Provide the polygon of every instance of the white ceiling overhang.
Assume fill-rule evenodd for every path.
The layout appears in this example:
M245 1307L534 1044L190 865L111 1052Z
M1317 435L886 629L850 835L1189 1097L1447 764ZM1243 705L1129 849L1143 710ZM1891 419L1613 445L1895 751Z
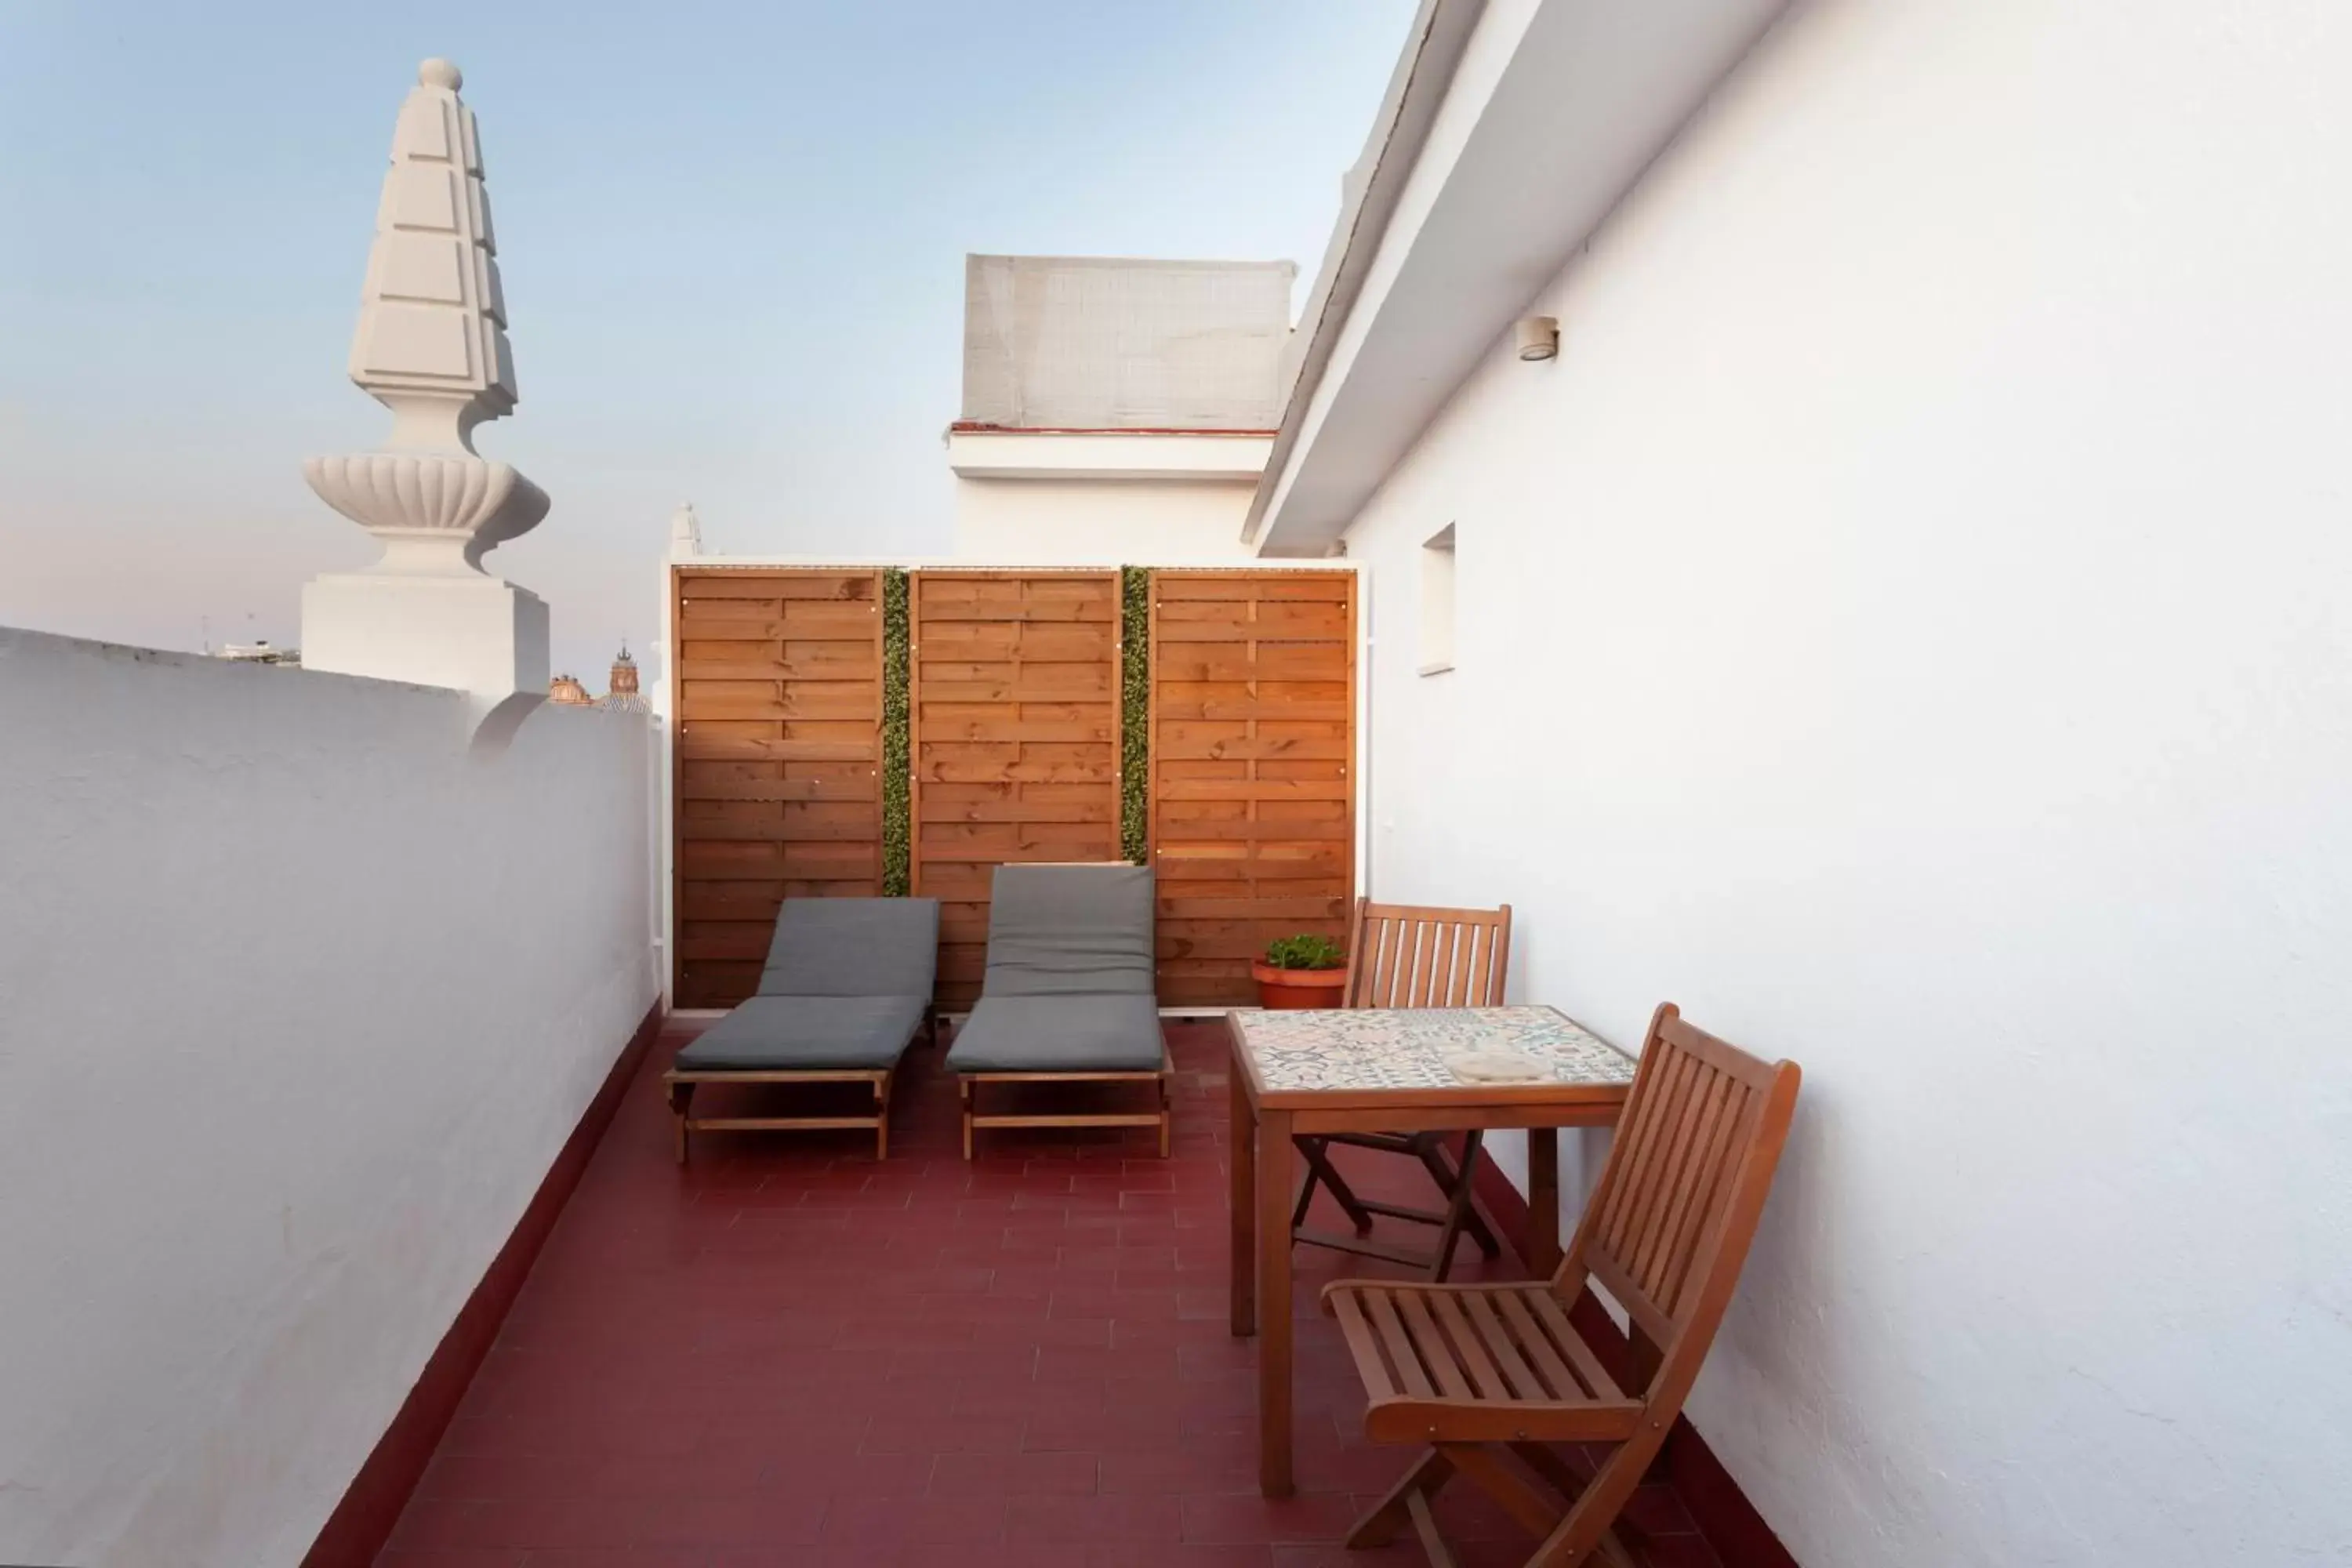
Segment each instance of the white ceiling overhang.
M1544 0L1533 8L1490 5L1466 49L1351 307L1315 329L1337 334L1319 380L1295 389L1250 521L1261 553L1321 556L1475 365L1570 259L1788 3L1784 0Z

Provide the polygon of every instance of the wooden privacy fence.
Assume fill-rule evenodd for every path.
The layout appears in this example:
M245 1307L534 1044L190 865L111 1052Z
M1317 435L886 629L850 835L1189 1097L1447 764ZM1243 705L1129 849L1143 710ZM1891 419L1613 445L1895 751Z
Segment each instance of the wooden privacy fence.
M1165 571L1153 574L1150 593L1150 851L1159 883L1160 997L1164 1005L1242 1002L1253 997L1250 964L1274 938L1307 931L1344 939L1354 887L1354 575L1351 572Z
M681 567L674 574L674 897L676 1005L684 1007L728 1006L753 991L782 900L788 897L877 895L881 889L882 573L877 570L790 571Z
M911 892L941 900L939 1005L962 1010L978 995L984 963L991 879L994 867L1006 862L1109 860L1118 858L1119 597L1118 572L924 571L910 574Z
M880 777L886 748L886 570L680 566L676 573L676 1001L687 1007L728 1006L751 991L783 897L874 895L885 890L886 817L907 827L906 889L942 900L939 1004L960 1011L976 997L984 961L990 877L1003 862L1120 859L1121 735L1130 723L1147 733L1146 849L1159 874L1159 996L1168 1005L1212 1005L1251 1001L1250 963L1273 938L1308 930L1343 938L1355 881L1356 574L1328 570L1160 570L1150 573L1147 607L1129 618L1118 571L920 569L907 573L907 803L903 819L887 809ZM1149 636L1149 679L1123 693L1121 656L1127 637Z

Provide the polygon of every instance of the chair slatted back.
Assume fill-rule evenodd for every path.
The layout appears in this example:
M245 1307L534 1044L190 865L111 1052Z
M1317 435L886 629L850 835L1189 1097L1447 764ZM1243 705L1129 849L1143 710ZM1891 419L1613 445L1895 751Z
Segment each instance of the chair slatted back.
M1349 1007L1421 1007L1496 1006L1503 1005L1508 956L1511 910L1507 904L1493 910L1379 904L1360 898L1353 915L1343 1005Z
M1767 1063L1685 1023L1671 1003L1657 1009L1608 1161L1554 1285L1570 1299L1588 1275L1613 1296L1664 1357L1650 1392L1653 1400L1685 1394L1738 1279L1792 1116L1801 1074L1793 1062Z

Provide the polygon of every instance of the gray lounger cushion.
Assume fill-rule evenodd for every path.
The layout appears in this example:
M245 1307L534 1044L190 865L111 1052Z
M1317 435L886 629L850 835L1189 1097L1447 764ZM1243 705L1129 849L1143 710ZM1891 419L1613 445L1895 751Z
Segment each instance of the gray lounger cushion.
M1157 1071L1161 1066L1164 1045L1155 997L1149 994L1041 995L982 996L956 1035L947 1059L950 1069L961 1073Z
M740 1005L680 1051L674 1065L679 1071L835 1070L887 1069L894 1067L922 1022L930 998L927 994L889 997L825 996L754 996Z
M997 868L992 882L988 948L982 990L985 998L1106 994L1155 996L1154 875L1150 868L1118 865L1007 865Z
M940 904L933 899L886 898L804 898L786 900L782 907L758 991L761 995L929 997L934 990Z

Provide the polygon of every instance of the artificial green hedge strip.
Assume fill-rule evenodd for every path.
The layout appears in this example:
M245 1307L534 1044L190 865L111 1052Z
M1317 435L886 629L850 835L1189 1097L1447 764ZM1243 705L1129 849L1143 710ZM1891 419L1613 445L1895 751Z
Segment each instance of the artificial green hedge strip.
M908 573L902 569L887 569L883 575L882 858L882 892L885 897L905 897L910 889L910 643Z
M1148 568L1129 566L1121 568L1123 633L1121 756L1121 851L1133 864L1143 865L1148 860L1148 823L1150 668L1149 626L1150 573Z
M910 887L910 643L908 573L889 568L883 577L882 889L884 896L906 896ZM1149 710L1149 616L1150 571L1146 567L1121 568L1123 639L1120 821L1121 854L1137 865L1148 859Z

